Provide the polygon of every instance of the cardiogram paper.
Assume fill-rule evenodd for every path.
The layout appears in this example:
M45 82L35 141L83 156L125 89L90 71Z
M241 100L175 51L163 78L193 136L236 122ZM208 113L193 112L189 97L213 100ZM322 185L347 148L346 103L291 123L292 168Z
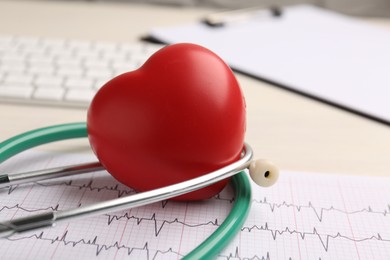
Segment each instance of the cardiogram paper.
M390 259L390 178L347 177L339 175L322 175L314 173L302 173L282 171L280 179L272 188L253 188L252 206L250 215L239 233L231 244L219 254L217 259ZM231 188L227 188L219 195L207 201L186 203L170 202L160 202L152 205L60 224L55 227L19 234L0 240L1 259L173 259L179 259L200 243L219 226L227 215L234 201ZM1 221L51 210L65 209L133 194L132 190L117 182L105 172L98 172L75 178L64 178L54 181L37 183L25 186L14 186L0 189L0 217ZM95 160L94 156L83 154L60 154L30 151L14 158L0 166L0 173L38 169Z

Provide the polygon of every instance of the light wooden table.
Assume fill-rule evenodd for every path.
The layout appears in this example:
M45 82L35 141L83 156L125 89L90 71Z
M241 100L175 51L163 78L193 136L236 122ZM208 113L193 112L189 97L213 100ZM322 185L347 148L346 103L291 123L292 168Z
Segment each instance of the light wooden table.
M270 85L241 75L237 76L246 97L248 117L246 141L253 146L256 156L273 160L282 170L313 171L346 174L390 176L390 127L366 119L338 109L280 89ZM210 10L190 8L189 9L168 7L91 2L9 1L0 1L0 34L11 34L66 37L80 39L134 42L156 25L173 25L193 21L210 12ZM86 120L86 109L77 109L0 104L0 140L4 140L16 134L35 128L55 124ZM88 150L87 140L62 142L43 148L72 152Z

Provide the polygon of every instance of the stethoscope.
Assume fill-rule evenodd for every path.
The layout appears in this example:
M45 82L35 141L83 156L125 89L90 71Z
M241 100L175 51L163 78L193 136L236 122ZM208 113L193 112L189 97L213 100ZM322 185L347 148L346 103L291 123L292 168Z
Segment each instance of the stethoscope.
M253 161L253 152L250 146L244 142L238 143L233 140L225 140L240 148L232 162L222 162L223 166L206 173L199 172L198 168L205 168L202 163L186 162L190 166L188 170L198 174L184 181L180 180L161 187L144 189L138 188L141 192L129 196L84 206L75 209L61 210L26 217L0 223L0 238L5 238L17 233L45 227L53 226L57 223L84 217L92 216L141 206L168 199L176 199L195 200L203 198L201 192L206 192L208 198L225 186L223 185L211 191L208 188L226 181L230 176L235 193L235 203L227 218L211 236L185 257L192 259L197 259L214 257L232 240L243 224L249 212L251 200L251 188L249 180L244 170L249 168L249 174L254 183L263 186L269 186L275 183L279 174L278 169L270 162L266 160L259 160ZM100 111L95 114L94 107L97 101L101 105L102 95L108 95L103 91L99 91L92 102L89 110L87 123L74 123L51 126L30 131L13 137L0 144L0 163L17 154L28 149L47 143L74 138L89 137L91 146L100 162L69 166L23 173L0 175L0 188L12 185L17 185L49 179L85 173L93 171L106 170L117 179L126 184L126 180L122 180L123 175L117 173L109 162L113 159L104 155L108 148L114 155L117 149L122 152L123 145L119 141L115 147L110 147L111 142L102 142L99 138L105 138L94 132L95 117L102 116ZM180 63L180 69L188 62L193 67L192 63L198 65L213 64L212 68L223 69L222 73L234 78L233 74L218 56L203 47L191 44L177 44L163 48L151 57L145 64L155 63L157 62L161 68L160 57L170 60L174 59L168 55L173 55L176 63L184 58L184 63ZM144 150L137 143L139 139L135 140L131 139L141 155L149 153L152 148L146 145ZM112 84L123 82L123 77L119 79L115 78L102 87L107 89ZM229 148L228 144L220 153L223 156L227 157ZM159 166L169 165L168 170L176 171L170 164L162 162ZM233 84L227 84L228 92L232 88L238 88ZM240 140L241 136L233 133L231 138ZM195 67L191 73L198 73L199 67ZM230 102L241 98L232 96ZM240 91L235 91L236 95L240 95ZM104 153L100 153L99 149L104 149ZM138 77L133 74L128 74L132 77ZM229 119L234 121L234 115Z

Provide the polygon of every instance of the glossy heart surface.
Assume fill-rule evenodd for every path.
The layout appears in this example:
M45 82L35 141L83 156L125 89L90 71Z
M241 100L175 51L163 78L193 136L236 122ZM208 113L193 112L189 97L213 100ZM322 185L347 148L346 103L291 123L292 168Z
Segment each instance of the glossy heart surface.
M122 74L107 82L98 92L91 103L88 113L87 124L90 144L97 157L111 175L124 184L138 191L146 191L194 178L232 163L239 158L243 147L246 120L245 115L245 101L237 80L231 70L222 59L208 49L192 44L174 44L161 49L154 54L137 70ZM208 187L174 198L180 200L195 200L206 199L218 194L228 181L224 180Z

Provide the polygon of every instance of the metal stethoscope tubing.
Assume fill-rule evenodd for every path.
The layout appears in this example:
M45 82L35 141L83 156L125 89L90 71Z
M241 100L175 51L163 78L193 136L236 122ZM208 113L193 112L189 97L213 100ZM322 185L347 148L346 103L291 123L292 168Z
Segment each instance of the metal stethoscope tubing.
M249 145L245 143L242 155L240 159L224 167L196 178L179 183L117 199L88 205L73 209L44 213L0 223L0 237L7 237L17 232L21 232L33 229L52 226L56 223L64 221L68 221L79 218L93 216L142 206L175 197L200 189L230 177L247 168L250 168L250 174L253 180L258 184L264 186L268 186L265 180L275 182L275 170L271 179L270 173L271 168L264 172L260 169L255 170L256 163L263 166L261 161L252 162L253 152ZM104 170L103 166L99 162L95 163L64 167L11 175L1 175L0 179L4 180L0 187L17 184L24 184L29 182L89 172L93 171Z

